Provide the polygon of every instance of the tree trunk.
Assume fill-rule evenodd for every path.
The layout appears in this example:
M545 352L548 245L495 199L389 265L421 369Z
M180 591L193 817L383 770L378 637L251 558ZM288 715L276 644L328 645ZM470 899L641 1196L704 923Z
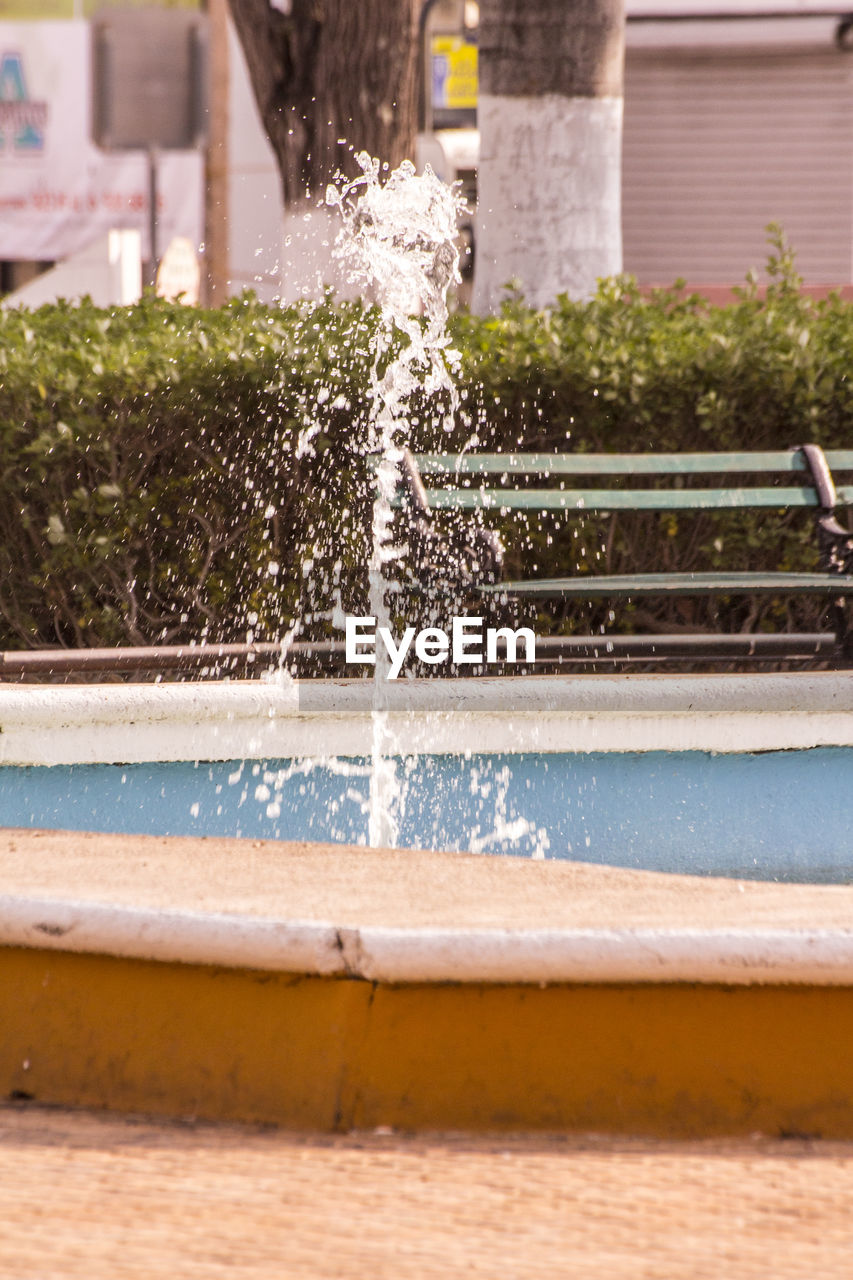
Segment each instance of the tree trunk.
M323 190L339 170L354 176L353 153L364 150L394 166L413 155L417 113L419 0L278 0L276 8L267 0L229 0L232 16L241 41L260 114L280 168L285 205L292 205Z
M621 272L621 139L624 43L624 0L480 0L480 23L478 120L480 131L474 308L479 311L497 310L507 284L514 284L532 306L548 306L562 291L578 299L593 294L598 279Z

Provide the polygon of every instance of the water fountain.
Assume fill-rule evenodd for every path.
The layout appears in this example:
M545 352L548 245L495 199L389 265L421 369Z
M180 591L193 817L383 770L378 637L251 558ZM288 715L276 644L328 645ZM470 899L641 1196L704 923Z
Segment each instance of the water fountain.
M448 365L451 354L446 332L448 287L458 279L457 218L466 205L456 190L439 181L428 166L420 176L408 160L381 182L379 162L363 152L357 156L362 176L327 189L326 203L340 211L343 224L335 249L349 269L350 282L375 290L383 321L375 338L371 379L372 409L367 449L376 462L368 609L377 627L392 627L387 571L399 556L392 534L393 501L400 479L399 465L410 436L409 403L415 393L448 400L451 420L456 406L456 390ZM374 662L369 818L369 843L378 846L394 846L400 837L396 815L401 789L394 759L400 748L389 728L387 697L388 655L380 645ZM403 341L392 351L398 333Z
M381 645L371 679L290 679L152 685L0 687L0 817L8 825L325 840L581 860L644 868L773 878L843 880L850 876L846 833L853 818L846 780L853 743L853 699L845 676L826 673L773 676L489 676L388 680ZM387 175L378 163L362 156L360 178L330 189L327 200L341 212L341 251L354 277L374 289L382 310L372 381L373 419L364 447L376 460L367 614L389 628L407 604L397 579L406 539L392 538L392 500L410 427L409 397L424 394L441 422L450 423L454 411L453 354L445 334L446 290L456 271L454 236L459 197L427 171L419 176L409 164ZM768 810L758 812L752 798L759 791L768 798ZM836 800L822 803L829 786Z
M848 1059L837 1047L852 1037L850 891L840 887L744 884L705 877L849 881L853 692L845 674L774 676L520 676L385 680L380 661L372 679L271 679L180 683L0 687L0 821L8 827L57 828L0 835L0 1092L17 1099L341 1130L371 1127L574 1129L669 1135L767 1132L853 1134ZM406 434L406 393L421 374L444 414L453 402L439 317L454 263L448 250L455 196L405 167L383 183L371 161L356 186L336 190L357 273L370 249L392 294L374 374L374 432L365 446L378 456L368 608L378 622L400 612L390 506ZM412 277L392 266L395 237L411 246ZM437 310L413 316L412 279ZM413 224L400 230L386 216L399 200ZM225 837L190 841L76 833ZM632 874L623 868L691 872L691 878ZM402 342L402 360L385 365L395 331ZM342 845L394 842L398 849L338 848Z

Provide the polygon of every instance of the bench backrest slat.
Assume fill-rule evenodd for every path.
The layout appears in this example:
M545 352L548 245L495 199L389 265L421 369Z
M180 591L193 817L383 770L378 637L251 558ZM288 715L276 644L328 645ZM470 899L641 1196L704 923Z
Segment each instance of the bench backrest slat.
M484 489L477 488L429 489L425 493L430 507L437 509L569 510L590 511L641 510L658 511L767 508L813 508L819 505L814 488L762 487L708 489L620 489L571 490L551 489ZM837 491L838 505L853 506L853 486L838 486Z
M686 475L738 473L808 473L805 461L800 450L758 451L733 453L637 454L618 454L470 453L461 455L421 454L414 458L419 469L424 474L525 474L595 476L618 475ZM853 450L826 450L825 456L832 471L853 471Z

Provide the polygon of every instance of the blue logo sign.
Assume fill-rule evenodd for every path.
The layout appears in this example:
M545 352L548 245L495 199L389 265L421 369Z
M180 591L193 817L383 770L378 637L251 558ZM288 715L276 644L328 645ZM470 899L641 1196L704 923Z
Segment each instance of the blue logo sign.
M44 144L44 132L48 116L48 104L44 101L32 101L27 92L22 56L15 52L6 52L0 58L0 151L11 149L19 153L36 153L42 151Z

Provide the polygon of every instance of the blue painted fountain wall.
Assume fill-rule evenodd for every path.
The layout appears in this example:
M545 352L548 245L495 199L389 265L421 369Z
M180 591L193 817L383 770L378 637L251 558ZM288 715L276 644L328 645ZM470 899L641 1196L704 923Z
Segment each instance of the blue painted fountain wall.
M745 754L655 752L427 756L397 762L403 800L398 815L400 845L566 858L638 868L766 879L843 882L853 879L853 748L837 747ZM173 835L205 835L363 843L367 842L367 762L351 760L328 765L292 761L0 767L0 821L3 825Z

